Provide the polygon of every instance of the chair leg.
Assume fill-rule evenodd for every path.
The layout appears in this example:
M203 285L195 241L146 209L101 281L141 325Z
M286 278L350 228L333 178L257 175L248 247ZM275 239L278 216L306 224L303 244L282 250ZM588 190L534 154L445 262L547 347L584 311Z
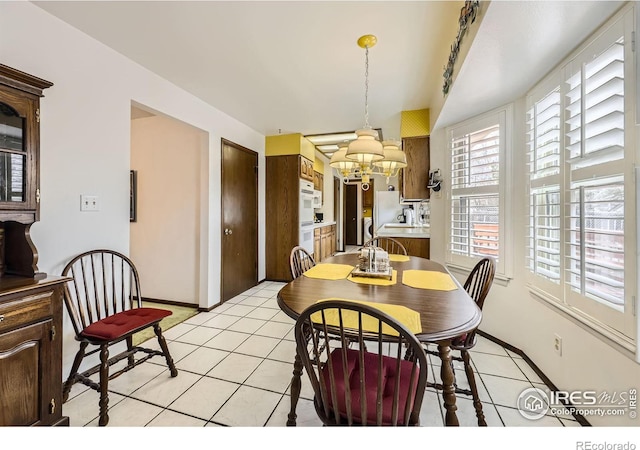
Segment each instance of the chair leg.
M171 377L176 377L178 373L173 360L170 355L166 341L162 333L160 325L156 324L153 328L158 340L160 346L165 357L167 365L170 370Z
M474 375L473 370L470 363L470 359L469 352L463 349L461 352L464 363L465 371L473 398L473 403L478 421L478 426L487 426L483 412L482 408L482 404L480 400Z
M129 336L126 338L127 348L129 353L128 360L128 365L129 367L133 367L135 363L135 359L134 355L132 351L133 347L133 336Z
M102 344L100 351L100 389L99 412L99 426L105 426L109 423L108 408L108 392L109 370L109 352L107 344Z
M81 342L79 351L77 352L68 378L64 385L63 389L63 393L62 400L64 404L68 399L70 391L76 380L76 376L78 372L81 363L84 357L85 353L88 343L84 342Z

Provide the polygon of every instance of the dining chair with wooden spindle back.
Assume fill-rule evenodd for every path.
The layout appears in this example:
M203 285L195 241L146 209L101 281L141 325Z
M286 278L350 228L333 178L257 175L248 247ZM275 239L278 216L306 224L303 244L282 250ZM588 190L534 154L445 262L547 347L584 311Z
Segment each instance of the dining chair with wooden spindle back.
M305 272L316 265L316 263L313 257L306 249L301 246L297 246L292 249L290 256L290 266L291 272L293 279L297 278Z
M450 346L452 350L456 350L460 352L460 356L453 356L451 360L463 361L465 372L470 389L465 389L461 388L454 382L456 393L460 393L472 396L475 410L478 421L478 425L483 426L487 425L485 420L474 374L470 361L469 350L475 346L477 341L476 336L477 328L470 332L456 338L452 342ZM471 271L464 284L464 288L480 309L482 310L486 298L492 285L495 274L496 267L495 260L490 257L485 257L478 262ZM437 351L427 349L427 353L438 355ZM439 384L434 387L441 387Z
M76 355L68 378L63 387L63 402L67 401L72 386L77 382L81 382L100 393L99 404L99 426L108 425L108 382L144 362L154 356L163 356L169 369L170 376L175 377L178 373L159 325L162 319L172 314L170 310L143 307L138 272L132 261L124 255L114 251L101 249L85 252L75 257L64 267L62 274L73 278L64 285L64 301L74 328L76 340L80 342L80 347ZM133 334L150 327L154 328L160 350L153 349L143 344L133 346ZM84 357L99 352L99 363L79 373ZM126 365L110 374L110 367L126 358ZM109 351L115 344L126 343L126 348L115 347L119 352L110 357ZM89 377L96 373L100 373L98 383ZM93 350L86 352L88 345L96 346ZM143 357L134 359L139 352Z
M403 244L396 240L390 237L382 237L378 236L370 239L363 245L363 247L372 246L381 248L390 254L407 255L407 251Z
M379 309L360 303L341 300L327 300L311 305L299 315L294 328L297 352L309 377L314 393L314 404L317 414L325 426L335 425L417 426L427 380L428 362L423 346L412 332L404 325ZM411 348L411 356L405 359L402 354L405 347Z

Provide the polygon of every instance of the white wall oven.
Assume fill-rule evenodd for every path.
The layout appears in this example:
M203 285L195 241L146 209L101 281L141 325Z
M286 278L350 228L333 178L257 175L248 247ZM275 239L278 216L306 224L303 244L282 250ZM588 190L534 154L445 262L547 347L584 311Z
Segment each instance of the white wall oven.
M304 180L300 180L300 187L299 200L300 204L299 217L299 223L301 227L314 224L314 209L313 198L314 192L313 187L313 183Z
M300 180L299 205L299 245L306 249L309 253L313 253L314 233L313 227L314 223L314 207L313 200L314 194L313 183L304 180Z

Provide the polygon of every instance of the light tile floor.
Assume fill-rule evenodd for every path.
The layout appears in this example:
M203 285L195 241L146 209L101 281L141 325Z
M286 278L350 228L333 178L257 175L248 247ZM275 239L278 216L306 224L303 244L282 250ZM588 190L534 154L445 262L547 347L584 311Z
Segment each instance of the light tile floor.
M154 358L111 382L109 388L109 426L136 427L202 427L211 426L280 427L285 425L290 405L290 384L295 348L293 332L294 321L282 312L277 304L276 294L284 284L266 281L206 313L200 313L164 333L180 374L171 379L162 358ZM487 339L479 338L478 344L471 353L488 426L580 426L573 418L548 415L537 421L525 420L515 407L517 397L525 388L545 386L523 359ZM97 426L98 393L77 383L72 390L70 398L63 406L63 414L69 416L72 427ZM443 401L441 392L428 387L421 413L421 426L440 426L444 425ZM297 409L297 426L322 426L312 405L312 392L307 379L303 378L302 394ZM462 426L477 426L471 398L461 395L457 397L458 417ZM432 364L430 381L439 380L439 358L429 355ZM462 388L466 386L466 378L461 363L456 363L457 380Z

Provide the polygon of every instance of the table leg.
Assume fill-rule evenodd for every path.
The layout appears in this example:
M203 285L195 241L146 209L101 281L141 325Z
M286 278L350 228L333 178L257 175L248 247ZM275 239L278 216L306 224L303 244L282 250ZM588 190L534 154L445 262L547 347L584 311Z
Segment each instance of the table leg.
M456 413L456 401L454 381L454 375L452 365L452 360L450 348L447 341L447 343L438 344L438 349L441 362L441 378L443 386L444 405L446 410L445 423L446 426L459 426L458 419Z
M296 409L300 394L301 390L301 379L303 368L302 362L296 351L294 363L293 377L291 383L291 407L287 422L287 426L296 426L296 417L297 419Z

